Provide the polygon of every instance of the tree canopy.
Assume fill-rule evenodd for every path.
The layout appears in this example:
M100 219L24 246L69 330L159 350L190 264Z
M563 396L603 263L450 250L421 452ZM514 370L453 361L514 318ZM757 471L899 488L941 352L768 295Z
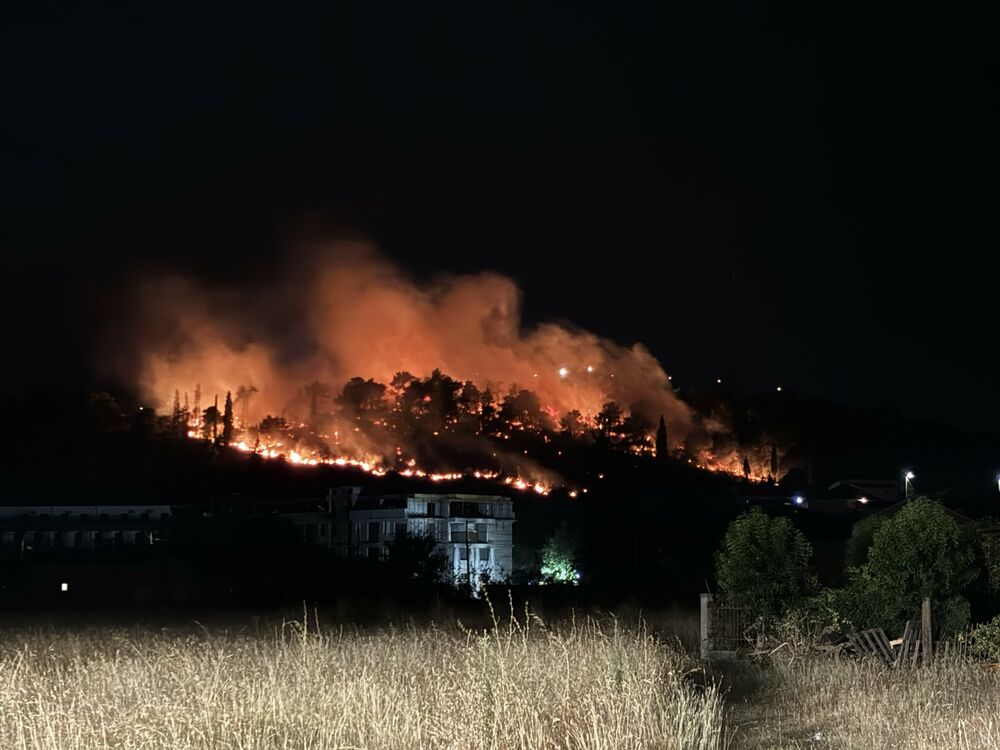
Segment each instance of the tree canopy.
M813 589L814 585L810 570L812 548L802 532L795 528L788 518L770 517L757 507L730 523L716 557L716 580L727 601L746 608L754 618L766 623L773 621L787 608L797 603Z
M939 502L922 497L906 503L899 511L885 519L875 531L865 564L851 571L852 579L848 592L849 615L857 627L879 626L900 629L907 619L918 618L922 599L929 596L936 611L935 620L940 629L952 631L964 628L969 618L969 606L962 593L978 576L976 539L974 528L963 529Z

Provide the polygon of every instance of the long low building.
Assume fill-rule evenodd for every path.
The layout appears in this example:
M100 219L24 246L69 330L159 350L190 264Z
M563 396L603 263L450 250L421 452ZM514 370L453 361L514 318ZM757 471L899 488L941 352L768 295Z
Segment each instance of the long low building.
M513 568L513 504L510 497L451 493L362 494L360 486L333 488L324 499L275 501L253 511L232 506L203 513L182 512L188 508L162 505L102 506L0 506L0 556L7 559L58 555L62 552L123 549L153 545L177 535L179 540L209 517L224 524L226 519L267 518L289 524L297 540L304 545L327 548L343 558L388 559L392 545L402 534L431 537L448 562L449 577L456 583L508 580ZM213 543L209 536L200 543Z
M87 505L55 505L51 506L0 506L0 555L7 558L24 556L26 552L49 550L100 549L119 547L152 546L158 539L161 531L172 516L171 506L162 505L99 506Z

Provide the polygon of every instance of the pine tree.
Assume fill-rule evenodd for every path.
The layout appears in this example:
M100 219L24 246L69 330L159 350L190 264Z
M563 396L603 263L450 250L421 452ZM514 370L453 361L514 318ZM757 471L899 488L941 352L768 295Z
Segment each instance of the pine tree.
M203 437L207 440L214 442L217 435L217 428L219 419L218 408L214 405L206 408L201 416L201 428Z
M196 384L193 397L192 413L193 413L195 422L194 426L196 427L200 426L201 422L202 413L200 408L201 392L200 384Z
M777 451L776 444L772 443L770 463L770 473L773 478L778 478L778 456Z
M751 473L751 467L748 458L745 457L743 463L743 472L746 477L749 477Z
M175 389L171 419L171 429L175 436L180 436L182 433L182 415L179 389Z
M655 441L655 455L658 460L666 460L668 456L668 448L666 427L664 417L660 415Z
M231 393L227 391L224 407L223 418L223 429L221 439L222 445L228 446L231 442L233 438L233 405Z

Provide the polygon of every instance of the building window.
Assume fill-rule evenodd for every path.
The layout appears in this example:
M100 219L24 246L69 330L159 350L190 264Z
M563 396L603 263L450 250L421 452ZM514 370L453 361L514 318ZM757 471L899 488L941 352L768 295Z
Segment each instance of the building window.
M488 542L487 529L487 523L476 523L475 526L476 541L483 542Z
M370 542L375 542L379 541L380 522L368 522L368 536L367 540Z
M478 538L476 525L468 524L451 524L451 541L465 543L483 541Z
M378 560L379 556L380 548L377 546L369 546L367 549L367 556L369 560Z
M468 560L468 555L469 551L467 547L463 547L459 549L459 560L464 562Z
M488 563L490 559L490 548L480 548L479 553L479 559L481 563Z
M395 538L398 539L402 536L405 536L407 532L407 523L395 523Z
M433 502L427 502L427 508L426 515L430 517L435 516L436 508L436 504Z

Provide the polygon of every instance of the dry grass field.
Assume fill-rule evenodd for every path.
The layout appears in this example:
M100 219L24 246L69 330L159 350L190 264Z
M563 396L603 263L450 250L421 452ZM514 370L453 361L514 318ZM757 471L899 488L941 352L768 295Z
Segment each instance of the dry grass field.
M199 750L210 748L322 750L337 748L672 748L698 750L724 747L723 704L715 688L702 689L692 677L690 659L642 629L588 620L548 628L529 616L474 632L456 626L359 630L325 628L296 621L265 633L192 631L186 633L105 629L66 631L3 632L0 636L0 747L57 750L112 748Z
M980 663L956 660L934 664L929 668L890 669L874 662L805 660L763 669L746 665L734 668L729 675L727 725L736 737L735 748L829 748L887 750L945 750L1000 749L1000 676Z
M911 748L915 750L1000 748L1000 676L976 663L952 661L925 669L889 670L871 663L806 660L771 666L737 664L706 676L689 655L690 623L674 617L628 626L612 618L570 620L547 626L533 616L497 620L486 629L468 630L456 624L358 629L317 625L313 616L268 627L157 629L92 628L0 631L0 748L59 750L109 748L200 750L211 748L314 750L358 748L678 748Z

